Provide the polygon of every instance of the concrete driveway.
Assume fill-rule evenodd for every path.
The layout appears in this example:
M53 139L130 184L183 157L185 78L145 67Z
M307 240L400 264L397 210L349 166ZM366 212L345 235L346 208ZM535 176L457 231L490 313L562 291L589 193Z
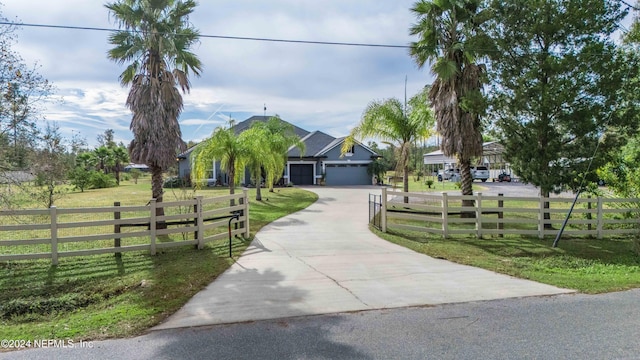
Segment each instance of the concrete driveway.
M330 187L308 187L319 196L319 200L308 208L271 223L259 232L248 249L226 272L193 298L180 310L154 329L163 329L198 326L331 313L487 300L505 298L569 293L573 291L515 278L472 267L432 258L382 240L368 230L368 193L380 194L380 188Z

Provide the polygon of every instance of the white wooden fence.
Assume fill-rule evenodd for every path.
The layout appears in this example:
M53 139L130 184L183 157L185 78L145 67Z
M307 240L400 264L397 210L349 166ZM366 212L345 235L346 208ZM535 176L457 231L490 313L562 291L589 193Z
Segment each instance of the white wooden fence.
M481 193L472 196L450 195L446 193L408 193L396 191L388 191L383 187L382 192L380 216L381 231L386 232L388 227L400 229L438 234L445 238L451 235L461 234L474 235L479 238L485 235L499 235L512 234L534 236L541 238L557 234L574 199L570 198L562 198L486 196ZM628 199L595 197L596 198L579 198L563 233L568 236L588 236L601 238L613 235L628 234L639 234L639 225L640 199ZM474 200L474 206L462 206L462 200ZM472 212L474 216L466 218L459 215L464 212ZM545 202L549 202L549 208L545 208ZM404 202L405 197L409 198L409 203Z
M147 206L120 206L93 208L59 208L24 210L8 210L0 211L0 261L50 258L53 264L57 264L60 257L65 257L147 250L154 256L158 249L176 246L191 245L201 249L208 242L227 238L231 215L236 212L239 216L231 232L231 236L242 235L249 238L249 219L248 196L246 190L239 194L210 198L197 197L189 200L157 203L153 198ZM165 211L165 216L156 216L157 210L161 206ZM169 225L166 229L158 229L156 224L164 222ZM181 234L181 240L170 239L172 234ZM192 239L188 238L187 234L193 234ZM68 249L61 249L65 244Z

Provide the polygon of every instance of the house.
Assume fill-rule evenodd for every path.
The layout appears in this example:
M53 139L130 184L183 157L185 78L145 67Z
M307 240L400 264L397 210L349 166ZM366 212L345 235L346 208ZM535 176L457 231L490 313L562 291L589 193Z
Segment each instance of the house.
M506 171L510 172L510 165L503 160L504 147L498 142L492 141L483 143L483 154L477 163L486 166L490 169L490 177L497 178L500 173ZM448 157L443 154L442 150L438 150L423 155L423 160L425 165L430 165L440 167L441 164L444 169L456 167L457 161L455 158Z
M380 156L363 144L356 142L349 152L341 156L341 148L345 137L336 138L320 131L309 132L292 124L295 133L305 145L305 151L301 154L300 149L293 147L287 152L287 161L283 176L283 182L298 185L314 185L319 184L324 175L324 184L333 186L346 185L372 185L372 178L367 172L368 164ZM195 148L193 147L178 156L179 162L179 175L185 179L190 177L191 169L191 163L190 156ZM218 184L226 184L228 180L226 174L221 170L219 161L213 161L208 180L209 185ZM234 133L238 134L249 128L256 121L268 121L270 116L254 116L233 126ZM251 181L248 169L238 174L242 177L240 183L247 184Z
M142 172L148 172L150 171L149 167L145 164L137 164L131 163L123 168L125 172L129 172L132 170L136 169Z

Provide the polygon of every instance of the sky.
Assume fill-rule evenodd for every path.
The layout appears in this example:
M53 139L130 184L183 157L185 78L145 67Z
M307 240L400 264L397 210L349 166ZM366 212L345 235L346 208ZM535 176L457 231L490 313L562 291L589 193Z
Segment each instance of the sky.
M387 48L279 43L208 38L202 38L192 50L201 59L204 69L201 77L193 79L190 93L183 95L184 110L179 120L184 141L199 141L209 136L216 127L223 125L231 118L239 122L253 115L267 115L279 115L283 119L309 131L319 130L336 137L345 136L359 121L363 111L369 102L394 97L403 99L406 91L409 97L433 81L428 68L418 69L405 48ZM201 0L189 19L202 35L216 35L338 42L408 45L413 39L407 30L416 19L409 10L414 0L375 1L367 0L269 0ZM24 26L18 32L18 43L15 47L28 64L38 63L41 67L39 72L55 86L62 101L49 104L44 112L47 121L55 121L66 139L80 133L92 147L97 144L97 136L113 128L116 142L129 143L133 137L129 129L131 114L125 105L128 89L120 86L118 77L125 68L107 59L109 32L31 27ZM29 24L39 24L117 29L117 25L110 16L103 0L0 0L4 5L0 9L5 18Z

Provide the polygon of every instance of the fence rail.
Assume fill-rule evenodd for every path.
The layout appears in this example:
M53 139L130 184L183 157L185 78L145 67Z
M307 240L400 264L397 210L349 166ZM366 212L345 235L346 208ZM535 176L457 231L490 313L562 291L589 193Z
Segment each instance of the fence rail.
M243 235L249 238L249 220L248 195L246 189L243 193L212 198L197 197L189 200L157 203L153 198L147 206L121 206L116 202L113 207L85 208L56 208L32 210L8 210L0 211L0 262L16 260L39 259L50 259L55 266L59 258L64 257L113 253L117 256L123 252L148 250L154 256L158 249L188 245L202 249L207 242L225 239L228 235L227 231L228 219L235 214L239 215L231 235ZM156 215L161 207L163 215Z
M445 238L451 235L465 234L480 237L484 235L501 235L512 234L536 236L541 237L556 235L568 212L574 198L510 197L478 194L465 196L443 193L431 194L390 191L383 187L382 191L380 215L381 230L386 232L388 227L406 230L438 234ZM640 199L627 199L596 197L579 198L563 233L572 236L587 236L601 238L606 236L637 233L640 226ZM404 198L409 198L409 203L404 202ZM469 206L468 201L474 205Z

